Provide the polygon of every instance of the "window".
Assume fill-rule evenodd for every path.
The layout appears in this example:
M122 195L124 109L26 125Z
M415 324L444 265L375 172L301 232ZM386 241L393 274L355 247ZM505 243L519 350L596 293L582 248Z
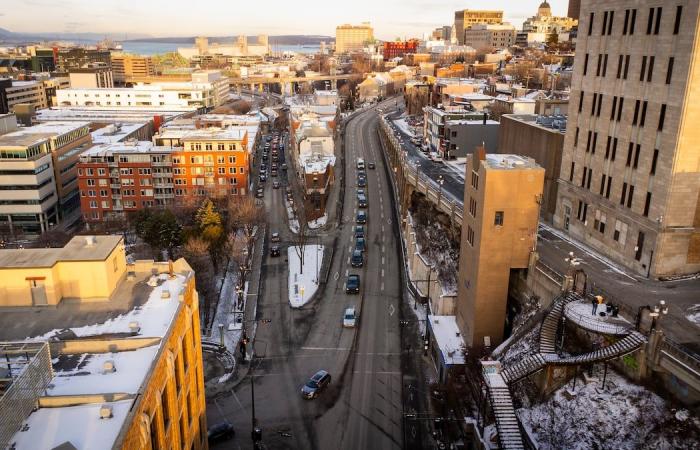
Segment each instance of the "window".
M640 76L639 81L644 81L645 76L646 74L647 60L647 56L643 56L642 59L642 63L640 72Z
M631 15L630 26L629 31L629 35L633 35L634 33L636 21L636 16L637 10L635 9L633 9Z
M605 186L606 176L604 173L601 177L601 180L599 194L600 195L602 196L604 193Z
M655 56L650 56L649 60L649 64L648 69L646 82L652 82L654 65L655 61Z
M658 131L662 131L664 126L666 111L666 104L662 104L660 110L659 120L657 129Z
M504 214L504 212L502 211L496 211L495 215L494 224L496 226L503 226Z
M474 242L474 232L471 227L471 226L468 225L467 234L467 240L471 247L472 246L473 248Z
M605 195L605 196L608 200L610 197L611 188L612 178L613 177L609 176L607 178L607 183Z
M646 34L649 35L652 33L654 21L654 14L655 8L650 8L649 11L648 16L648 20Z
M611 110L610 119L611 121L614 120L616 112L618 98L615 96L613 98Z
M657 7L656 9L656 13L654 31L654 35L658 35L660 30L661 17L662 13L662 7Z
M607 29L607 35L611 35L612 31L613 24L614 18L614 11L610 11L609 16L608 24Z
M608 54L605 54L603 59L603 63L602 76L605 77L607 72L608 58Z
M608 135L606 145L606 149L604 159L609 159L610 151L611 147L612 137Z
M625 81L628 77L628 73L630 62L630 55L626 55L625 58L625 62L623 75L623 79L625 79Z
M647 113L648 101L644 101L642 104L641 116L640 119L639 126L642 127L645 125L646 113Z
M633 168L636 169L638 168L638 164L639 160L641 146L640 144L636 144L634 158L633 164Z
M600 117L601 109L603 101L603 94L599 94L597 107L596 114L597 117Z
M601 72L602 60L602 54L599 54L597 60L596 76L600 76Z
M587 153L590 152L590 148L592 139L592 131L589 130L587 135L587 139L586 150L585 150Z
M630 142L628 146L628 152L626 162L626 167L627 167L631 166L632 156L633 156L634 144L633 142Z
M586 188L590 190L592 177L593 177L592 170L590 167L588 170L588 175L587 179Z
M594 18L594 14L595 13L591 12L589 18L589 22L588 35L590 36L592 34Z
M164 427L166 434L170 423L170 412L168 394L168 387L167 382L165 387L161 393L161 402L163 419Z
M623 25L623 29L622 34L625 35L627 34L628 26L629 22L630 10L628 9L626 10L625 11L625 16Z
M602 234L604 234L605 230L606 222L606 214L600 211L601 210L596 210L595 218L594 223L594 229L598 231Z
M572 161L571 163L570 174L569 181L572 182L573 180L575 169L575 162Z
M90 201L89 204L90 208L95 209L97 208L97 202L95 201Z
M619 79L620 79L622 72L623 65L624 61L624 55L619 55L618 60L618 64L616 78Z
M633 198L634 194L634 186L632 185L630 185L627 199L627 207L630 208L632 207Z
M659 151L658 149L654 149L652 161L650 171L650 175L655 175L657 164L658 157Z
M668 85L671 83L673 71L674 61L674 57L670 57L668 63L667 70L666 79L665 83Z
M477 202L471 196L470 198L469 207L469 211L472 217L476 217L477 209Z
M584 61L583 74L584 76L587 75L588 64L589 60L589 55L587 52L585 55Z
M632 123L632 125L637 125L639 113L640 104L640 100L636 100L635 102L634 113Z
M615 161L616 155L616 151L617 149L618 139L616 138L613 139L613 144L611 157L611 161Z
M674 24L674 29L673 34L676 35L679 33L680 24L681 20L682 12L682 5L678 5L676 9L676 14Z
M593 100L592 104L591 111L590 115L592 116L595 114L596 110L596 106L598 99L598 95L599 94L595 93L593 95Z
M479 178L478 174L476 172L472 171L471 184L474 189L478 190L478 186Z
M604 11L603 20L602 24L601 35L606 35L607 26L608 18L608 11Z
M579 127L576 127L575 133L574 144L575 148L578 144L579 134L580 130Z
M640 231L638 234L637 244L635 248L635 258L638 262L641 258L643 250L644 240L645 236L643 232Z
M591 149L591 154L595 154L596 149L597 145L597 138L598 134L599 133L595 132L593 134L593 141Z
M621 220L616 220L615 227L613 235L613 239L617 242L624 246L626 240L627 228L627 224L620 221Z
M624 98L621 97L619 100L618 104L618 108L616 120L617 121L619 122L621 119L624 102Z
M624 206L627 192L627 186L628 186L626 182L623 182L623 185L621 195L620 204Z
M646 217L648 217L649 213L652 194L651 192L647 192L646 196L644 209L643 214Z

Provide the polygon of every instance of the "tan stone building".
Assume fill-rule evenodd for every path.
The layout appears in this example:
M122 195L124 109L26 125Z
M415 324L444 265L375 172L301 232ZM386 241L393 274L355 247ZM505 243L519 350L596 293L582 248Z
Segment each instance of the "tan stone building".
M63 248L11 250L0 250L0 342L0 356L17 367L27 366L27 370L14 370L6 373L0 383L0 446L23 450L62 448L90 449L95 448L136 449L171 448L202 450L208 448L198 303L193 271L184 259L169 264L150 261L127 262L122 236L77 236Z
M503 11L489 10L472 10L466 9L464 10L456 11L455 14L454 26L458 43L460 45L464 45L465 39L464 31L475 24L501 24L503 21Z
M347 24L341 25L336 28L336 45L335 50L336 54L362 51L366 43L374 40L373 29L368 22L366 22L359 25L353 25Z
M582 2L567 130L562 161L555 225L609 258L645 276L659 277L700 272L700 133L697 126L700 120L700 104L696 101L700 84L699 17L697 1L676 1L672 4L647 1L618 0L614 1L591 0Z
M527 268L530 255L536 245L539 210L543 187L545 171L531 159L515 155L487 154L482 150L468 157L465 177L464 210L462 229L458 283L457 323L467 347L498 346L503 340L509 281L513 269Z
M111 62L114 82L118 84L122 84L134 78L152 77L156 75L153 59L149 56L144 56L121 53L113 53L111 56Z
M501 24L476 24L472 26L464 31L464 44L478 50L488 49L488 50L509 48L515 44L516 34L515 26L507 23Z

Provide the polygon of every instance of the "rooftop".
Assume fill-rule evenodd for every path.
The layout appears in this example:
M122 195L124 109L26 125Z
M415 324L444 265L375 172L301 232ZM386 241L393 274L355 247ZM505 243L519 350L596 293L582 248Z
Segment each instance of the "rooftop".
M167 146L155 146L151 141L133 141L131 142L122 142L99 144L92 147L81 154L81 157L100 157L110 156L114 154L122 154L129 153L133 154L142 153L169 153L173 151L173 147Z
M428 315L430 328L441 351L442 358L446 365L465 364L465 359L462 349L464 342L461 336L460 331L457 325L455 316L440 316Z
M486 160L481 163L486 167L484 168L495 170L524 169L541 169L541 167L536 163L534 159L514 154L496 154L490 153L486 155Z
M89 126L89 122L69 122L57 121L55 122L46 122L31 127L21 128L16 131L0 136L0 147L26 147L38 144L45 140L65 134L81 128Z
M59 261L101 261L106 259L107 257L122 240L122 235L101 235L99 236L75 236L62 248L14 249L7 249L0 251L0 269L11 268L42 267L51 267Z
M224 129L213 127L194 130L188 132L181 138L184 140L200 140L204 139L219 140L234 140L239 141L245 139L248 130L242 127L233 126Z
M504 114L503 117L543 129L552 133L560 134L565 133L566 129L567 116L563 115L557 116L543 116L535 114Z
M125 139L142 128L148 125L147 121L140 123L136 122L134 123L121 124L121 123L108 125L91 132L93 143L99 144L106 143L114 143L119 142Z
M172 106L154 107L102 107L74 106L72 107L54 107L46 109L41 109L36 112L38 121L42 122L59 120L64 121L84 121L108 123L125 122L137 122L141 123L153 120L154 116L163 116L164 120L168 121L184 115L193 114L197 109L193 107L176 107Z

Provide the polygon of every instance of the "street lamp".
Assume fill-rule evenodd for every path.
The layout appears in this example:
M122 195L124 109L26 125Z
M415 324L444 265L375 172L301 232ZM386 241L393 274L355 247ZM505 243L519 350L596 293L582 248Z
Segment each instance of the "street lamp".
M220 347L225 347L224 336L224 325L223 323L219 323L218 326L220 334Z
M668 308L666 305L665 300L660 300L659 304L653 306L650 316L652 319L651 330L656 330L657 322L662 315L668 315Z
M437 181L439 186L438 199L437 203L438 209L440 206L441 199L443 184L444 184L444 180L442 175L439 175Z

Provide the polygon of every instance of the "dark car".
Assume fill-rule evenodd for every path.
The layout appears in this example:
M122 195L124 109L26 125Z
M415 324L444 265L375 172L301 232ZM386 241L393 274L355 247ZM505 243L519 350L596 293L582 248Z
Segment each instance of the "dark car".
M273 257L279 257L280 255L280 250L279 246L275 245L270 247L270 256Z
M263 173L261 173L259 177L259 181L264 183L267 179L267 176Z
M365 234L364 226L360 225L358 225L354 227L354 237L357 238L364 238Z
M348 276L346 283L346 293L351 294L359 294L360 290L360 279L359 275L353 274Z
M321 391L329 385L331 381L331 376L326 370L320 370L312 376L301 389L302 397L307 399L311 399L315 398L319 395Z
M351 261L351 266L354 267L358 268L363 266L363 251L357 249L352 252Z
M356 219L356 223L361 224L365 224L367 221L367 215L366 211L358 211L357 214Z
M359 177L357 181L357 185L360 187L365 187L367 183L366 178L362 177Z
M273 189L279 189L280 187L280 182L278 181L274 181L273 184Z
M369 162L368 164L368 168L371 169L375 169L375 163L373 162Z
M235 435L234 429L231 423L227 422L223 422L212 426L208 431L208 442L211 444L221 442L232 439Z
M356 250L365 251L366 249L366 243L364 237L357 237L355 241L355 248Z
M271 176L273 177L277 177L278 175L278 171L276 169L272 169L271 172Z
M361 208L367 208L367 199L365 195L358 195L358 207Z
M288 167L286 163L283 163L281 166L282 170L285 171L286 171Z

